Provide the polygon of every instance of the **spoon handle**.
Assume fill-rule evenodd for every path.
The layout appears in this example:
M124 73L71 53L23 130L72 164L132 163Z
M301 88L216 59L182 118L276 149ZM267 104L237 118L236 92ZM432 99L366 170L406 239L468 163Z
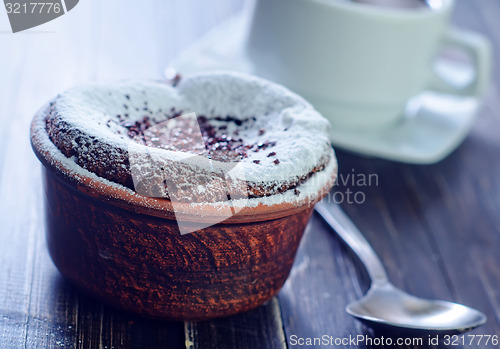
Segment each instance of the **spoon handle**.
M373 284L377 284L388 283L388 278L382 263L369 243L366 239L340 207L338 204L331 205L327 205L322 202L318 202L315 207L316 211L323 219L344 241L356 254L360 259L366 268L371 280Z

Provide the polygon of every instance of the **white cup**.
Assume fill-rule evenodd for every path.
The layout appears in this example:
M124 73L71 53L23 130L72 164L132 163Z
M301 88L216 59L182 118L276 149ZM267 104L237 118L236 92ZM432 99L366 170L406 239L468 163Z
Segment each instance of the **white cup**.
M246 49L255 73L285 85L305 97L334 125L370 129L378 128L395 123L401 116L410 98L427 89L457 95L481 96L488 84L491 70L491 49L487 39L476 33L449 27L448 22L455 0L432 0L433 7L429 6L407 9L385 7L363 4L348 0L256 0ZM475 71L475 76L467 86L457 86L438 75L433 67L437 56L444 47L453 47L469 56Z

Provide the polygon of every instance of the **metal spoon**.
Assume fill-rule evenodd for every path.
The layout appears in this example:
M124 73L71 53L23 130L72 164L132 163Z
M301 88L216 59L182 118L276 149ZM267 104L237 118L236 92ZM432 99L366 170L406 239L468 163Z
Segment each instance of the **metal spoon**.
M367 270L372 282L371 287L364 297L347 305L346 312L376 330L393 330L398 329L399 333L404 332L411 333L415 335L446 334L456 334L468 331L486 322L486 316L481 312L460 304L439 300L428 300L416 297L399 290L389 282L387 275L381 262L368 242L342 210L339 205L327 205L321 202L316 205L315 210L346 243L358 256Z

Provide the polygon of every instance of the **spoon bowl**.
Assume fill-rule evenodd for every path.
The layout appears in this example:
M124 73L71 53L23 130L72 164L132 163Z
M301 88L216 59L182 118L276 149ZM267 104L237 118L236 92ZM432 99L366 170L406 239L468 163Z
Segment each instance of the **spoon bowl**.
M346 310L349 314L375 329L387 331L398 327L405 332L410 332L414 335L427 335L431 332L450 335L462 333L486 323L486 315L474 309L456 303L438 300L429 300L413 296L395 287L390 283L373 285L366 295L360 299L347 305Z
M405 333L420 336L436 334L447 335L463 333L486 323L486 317L482 312L460 304L439 300L429 300L413 296L397 288L390 283L380 260L366 239L341 209L338 205L326 205L321 202L316 204L315 210L358 256L365 266L372 282L370 289L362 298L347 305L346 312L376 330L388 331L398 329L398 334Z

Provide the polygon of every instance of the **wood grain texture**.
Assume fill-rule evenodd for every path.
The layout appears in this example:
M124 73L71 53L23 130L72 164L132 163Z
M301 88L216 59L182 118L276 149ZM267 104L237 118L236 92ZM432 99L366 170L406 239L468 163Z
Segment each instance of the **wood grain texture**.
M242 348L283 349L287 347L284 335L280 309L278 299L274 298L260 307L251 311L230 317L201 322L186 322L185 326L186 344L186 349L204 348L207 349Z
M184 323L147 320L112 309L78 292L61 277L50 260L44 236L40 169L28 143L29 121L38 108L60 91L72 85L87 81L135 77L154 77L179 52L207 30L240 6L242 2L172 1L156 0L142 7L138 4L123 6L124 2L89 0L83 1L68 15L46 25L41 33L6 35L6 18L0 10L0 53L0 185L0 348L312 348L291 344L291 336L320 336L324 334L339 337L362 334L378 336L345 314L344 306L364 293L369 285L366 274L353 254L314 215L300 246L290 277L278 297L263 306L246 313L218 320ZM339 185L337 191L361 191L367 196L364 204L342 205L379 253L394 284L420 296L435 297L457 301L477 308L489 315L487 324L469 334L500 334L500 214L500 137L500 66L495 66L491 88L471 133L462 146L442 162L429 166L414 166L361 157L338 150L341 174L377 174L379 183L371 186ZM453 20L459 26L484 33L490 37L496 52L500 52L500 3L496 0L458 0ZM474 344L447 348L492 348L496 346ZM122 12L117 16L109 15L119 4ZM154 6L162 3L166 7L156 12ZM425 345L402 348L437 348Z

